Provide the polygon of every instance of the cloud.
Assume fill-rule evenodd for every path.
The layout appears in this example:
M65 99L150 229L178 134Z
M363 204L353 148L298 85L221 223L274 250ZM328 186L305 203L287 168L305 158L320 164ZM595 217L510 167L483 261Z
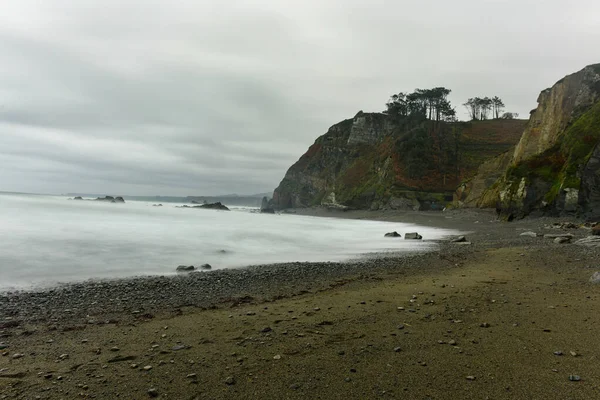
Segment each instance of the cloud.
M178 195L268 191L276 186L288 167L331 125L360 111L380 111L391 93L441 85L453 89L451 99L458 111L467 97L498 94L511 110L527 116L541 90L564 76L600 59L596 46L600 38L600 5L587 0L568 5L557 1L492 1L418 2L313 0L297 3L269 0L219 2L211 1L106 0L102 1L52 0L41 2L25 0L4 5L0 25L0 190Z

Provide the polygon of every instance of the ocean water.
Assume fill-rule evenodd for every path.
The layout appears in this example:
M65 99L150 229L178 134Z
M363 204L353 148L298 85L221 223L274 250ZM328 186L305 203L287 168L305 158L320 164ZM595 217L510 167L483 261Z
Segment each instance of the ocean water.
M401 233L417 231L427 239L439 239L457 232L407 224L372 221L285 215L259 214L248 208L233 208L231 212L214 210L175 208L177 204L167 203L160 207L153 207L151 203L130 201L124 204L69 200L65 197L0 194L0 291L46 287L57 284L99 278L117 278L147 275L172 275L178 265L200 265L208 262L214 269L235 268L258 264L299 261L338 261L356 258L369 253L430 250L436 244L393 238L383 238L384 233L395 230Z

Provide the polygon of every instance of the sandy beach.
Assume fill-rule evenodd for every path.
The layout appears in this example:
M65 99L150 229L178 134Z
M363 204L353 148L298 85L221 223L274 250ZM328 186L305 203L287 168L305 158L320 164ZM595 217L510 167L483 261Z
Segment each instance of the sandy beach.
M181 399L356 399L383 398L424 399L585 399L600 398L600 347L595 339L600 328L600 287L587 282L599 267L597 250L570 244L557 244L548 238L520 236L525 230L543 234L572 233L575 239L587 236L590 230L551 228L552 223L567 221L548 218L530 219L508 223L497 222L493 212L404 213L394 212L334 212L310 210L311 215L410 222L464 231L471 245L442 242L438 252L400 257L364 259L358 262L270 265L168 278L150 278L108 282L89 282L41 292L6 293L0 296L0 399L148 398Z

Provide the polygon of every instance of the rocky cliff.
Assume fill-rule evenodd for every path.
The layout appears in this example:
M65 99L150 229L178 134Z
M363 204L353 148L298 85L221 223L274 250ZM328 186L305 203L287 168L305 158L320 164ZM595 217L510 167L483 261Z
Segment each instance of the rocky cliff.
M526 122L519 120L495 120L466 123L448 123L428 121L416 123L408 123L383 113L367 113L359 112L354 118L345 120L332 126L325 134L319 137L289 170L273 194L272 205L277 209L323 205L342 208L348 207L367 209L409 209L414 210L441 209L452 200L452 194L457 185L464 179L472 176L483 162L512 148L518 142Z
M522 136L514 150L481 166L476 177L462 184L456 194L457 203L463 206L494 207L507 219L518 218L533 213L554 215L576 213L590 217L600 217L600 63L587 67L558 81L552 88L542 91L538 99L538 106L532 113ZM499 175L497 168L501 168L503 172Z

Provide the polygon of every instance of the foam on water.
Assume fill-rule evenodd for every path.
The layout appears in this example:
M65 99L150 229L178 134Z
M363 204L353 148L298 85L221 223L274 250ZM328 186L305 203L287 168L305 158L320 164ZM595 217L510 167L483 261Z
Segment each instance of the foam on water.
M117 278L141 275L172 275L178 265L198 265L209 263L215 269L240 267L258 264L299 261L339 261L354 258L366 253L426 250L435 244L382 237L384 233L395 230L401 233L417 231L427 239L438 239L458 232L406 224L359 220L251 213L247 208L235 208L232 212L198 209L174 208L176 204L168 203L159 208L145 202L128 202L124 204L68 200L62 197L15 195L0 195L0 290L37 287L96 278Z

